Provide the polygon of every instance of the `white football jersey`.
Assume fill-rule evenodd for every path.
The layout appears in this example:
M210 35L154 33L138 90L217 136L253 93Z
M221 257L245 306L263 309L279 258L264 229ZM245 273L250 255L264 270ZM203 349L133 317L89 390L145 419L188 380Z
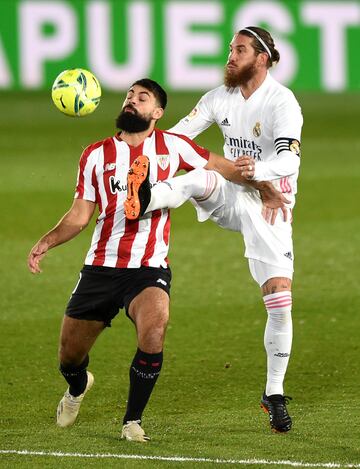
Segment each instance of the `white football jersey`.
M297 182L300 160L300 140L303 121L300 107L293 93L287 88L276 81L268 73L263 83L248 99L244 98L239 87L230 90L223 85L205 94L190 113L170 130L193 138L206 129L213 123L217 123L224 135L224 156L233 161L244 154L256 159L254 180L271 180L279 191L294 195L297 189ZM239 186L239 190L252 190L245 186Z

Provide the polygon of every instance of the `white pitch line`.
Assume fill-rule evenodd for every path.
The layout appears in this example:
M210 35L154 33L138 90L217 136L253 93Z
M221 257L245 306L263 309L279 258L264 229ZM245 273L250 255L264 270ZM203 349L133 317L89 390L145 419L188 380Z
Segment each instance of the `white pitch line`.
M0 450L0 455L6 455L34 456L57 457L87 458L100 459L118 459L149 460L175 462L209 463L247 465L257 465L261 464L266 465L288 466L304 468L310 467L325 468L337 468L341 469L346 468L353 469L360 468L360 463L350 464L345 464L329 462L330 463L307 463L299 461L279 460L275 461L259 459L247 459L243 460L210 458L199 458L176 456L154 456L123 454L99 453L90 454L86 453L69 453L45 451L17 450Z

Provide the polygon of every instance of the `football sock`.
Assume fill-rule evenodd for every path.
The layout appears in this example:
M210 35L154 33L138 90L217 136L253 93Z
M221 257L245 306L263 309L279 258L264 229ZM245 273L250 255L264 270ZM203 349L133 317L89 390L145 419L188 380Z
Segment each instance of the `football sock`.
M66 366L60 363L60 370L65 379L69 385L69 392L72 396L76 397L83 393L86 387L87 383L87 375L86 371L89 361L88 355L83 362L78 366Z
M292 301L291 291L283 291L272 294L263 297L264 302L268 315L264 338L264 343L267 354L267 372L266 395L284 394L283 383L290 356L292 340L292 319L291 315Z
M178 207L191 198L194 198L203 200L209 198L214 191L217 185L217 179L214 171L210 171L200 168L188 172L187 174L168 179L157 184L151 189L151 199L145 213L158 209L165 208L176 208Z
M138 348L130 367L130 386L127 407L123 422L124 424L128 421L137 420L141 420L142 414L152 392L161 370L163 359L163 352L154 354L150 354L143 352Z

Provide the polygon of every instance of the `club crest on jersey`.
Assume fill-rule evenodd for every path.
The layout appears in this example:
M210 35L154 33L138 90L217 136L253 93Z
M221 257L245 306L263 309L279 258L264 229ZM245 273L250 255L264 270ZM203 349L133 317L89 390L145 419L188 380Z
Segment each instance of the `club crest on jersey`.
M166 170L169 165L170 159L170 155L168 154L164 154L162 155L158 155L156 156L158 165L162 170Z
M261 133L261 127L260 122L256 122L256 123L253 129L253 135L256 137L260 137Z
M290 151L291 151L297 155L299 156L300 154L300 142L296 140L292 140L289 147Z

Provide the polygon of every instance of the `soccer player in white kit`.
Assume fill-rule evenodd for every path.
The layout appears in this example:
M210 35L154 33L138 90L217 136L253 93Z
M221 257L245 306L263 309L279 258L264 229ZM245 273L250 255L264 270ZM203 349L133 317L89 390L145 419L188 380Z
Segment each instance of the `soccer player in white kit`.
M220 128L224 137L224 157L236 163L246 179L257 181L270 181L289 201L288 216L278 210L264 212L259 193L250 186L233 184L214 171L212 179L205 176L206 170L198 169L155 186L151 191L151 201L147 207L142 207L141 213L164 207L175 208L190 198L197 211L199 222L210 218L224 228L239 231L243 234L250 272L261 288L264 303L268 317L265 330L264 341L267 357L267 381L260 405L269 415L272 431L286 432L291 429L292 422L286 407L289 397L284 395L283 383L290 355L292 340L292 323L291 312L292 304L293 250L291 221L297 187L300 159L300 137L303 120L300 107L292 92L272 78L267 70L281 58L270 34L264 29L252 26L241 30L232 38L223 85L205 94L190 113L171 129L172 132L194 138L215 122Z

